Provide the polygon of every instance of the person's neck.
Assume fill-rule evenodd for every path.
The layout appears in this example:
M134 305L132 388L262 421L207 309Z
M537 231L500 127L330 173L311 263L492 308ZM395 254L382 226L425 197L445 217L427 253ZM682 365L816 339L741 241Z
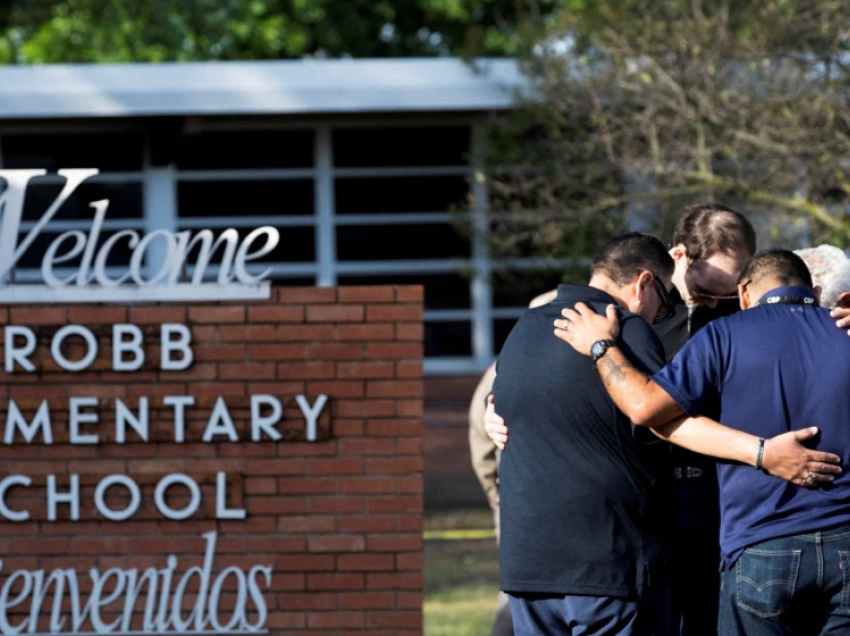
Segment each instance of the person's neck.
M587 285L604 292L613 297L618 304L624 309L628 309L628 305L623 295L623 288L615 283L613 280L603 275L598 274L592 276Z
M801 283L785 283L777 279L764 279L757 284L753 284L749 286L750 296L756 301L772 290L776 289L780 287L795 286L799 287L804 285Z

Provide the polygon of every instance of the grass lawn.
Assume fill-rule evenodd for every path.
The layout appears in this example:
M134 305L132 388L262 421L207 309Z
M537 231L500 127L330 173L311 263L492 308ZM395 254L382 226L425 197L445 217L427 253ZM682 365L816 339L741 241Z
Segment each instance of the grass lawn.
M424 615L424 636L489 636L493 624L498 598L498 554L494 539L448 540L430 538L425 543L424 574L425 592ZM426 531L451 531L469 529L487 530L492 527L492 519L486 511L467 512L429 515L426 520Z

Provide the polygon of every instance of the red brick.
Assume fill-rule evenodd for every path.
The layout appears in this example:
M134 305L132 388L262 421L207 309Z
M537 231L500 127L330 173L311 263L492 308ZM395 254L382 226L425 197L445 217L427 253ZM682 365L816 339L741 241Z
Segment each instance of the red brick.
M366 592L364 593L342 593L338 595L338 607L341 609L394 609L396 602L395 594L392 592Z
M278 287L279 300L282 304L313 303L331 303L336 301L337 291L335 288L325 287Z
M421 590L423 586L423 578L421 572L395 572L391 573L368 573L366 584L368 590L393 589Z
M306 380L315 379L329 379L334 377L335 373L334 363L330 362L287 362L277 364L277 378L282 380L287 379L302 379Z
M338 288L338 301L343 303L352 302L372 303L373 302L394 302L394 289L390 286L346 286Z
M276 329L274 325L222 325L218 330L220 342L246 342L273 341L275 338L275 333Z
M277 598L277 603L278 609L287 610L332 610L336 608L336 604L337 598L336 594L327 593L323 594L314 592L308 593L290 593L279 594Z
M422 435L422 424L421 420L415 419L389 419L385 420L374 420L367 423L367 435L372 436L384 436L401 437L418 436Z
M293 344L265 343L263 344L252 344L248 345L248 357L253 360L272 360L276 361L293 360L303 361L305 357L305 346L302 344Z
M392 362L341 362L337 364L337 374L340 379L357 379L380 378L392 378L395 374L394 366Z
M334 325L326 324L312 324L308 325L283 325L277 327L277 333L275 339L278 342L284 342L329 341L335 339L335 329Z
M40 555L64 555L70 553L69 545L70 541L66 538L46 538L38 537L36 538L19 538L14 540L14 554L19 557L21 556ZM13 559L4 559L4 564L9 571L13 570L13 566L7 563Z
M344 322L361 322L364 318L364 309L362 305L317 305L306 307L306 316L307 322L329 322L333 323Z
M369 535L367 539L367 549L371 552L405 552L420 551L422 548L422 534L416 534L405 535L399 534L390 534L382 535Z
M395 414L395 403L391 401L365 400L360 401L342 400L336 403L336 415L343 417L362 417L391 416Z
M278 519L278 531L283 532L332 532L336 530L337 524L337 519L333 516L321 516L317 515L299 516L294 516L288 515Z
M369 322L396 321L421 322L423 317L423 310L421 305L417 304L405 305L390 304L386 305L370 305L367 307L366 320Z
M127 323L127 307L117 306L71 306L68 311L68 322L72 323L90 325L99 325L109 323Z
M308 383L308 392L312 395L326 394L332 396L336 399L345 398L360 398L364 396L364 392L363 383L358 381L312 381Z
M397 592L397 605L398 609L410 609L421 610L423 603L423 597L422 593L412 592Z
M187 312L185 307L175 306L137 306L129 308L129 322L133 324L151 324L174 323L185 323Z
M247 551L250 553L304 553L306 541L304 537L278 536L267 536L265 537L249 537L247 540Z
M412 341L421 342L424 337L424 326L420 323L401 323L396 326L396 340L403 341Z
M422 515L399 515L395 517L396 521L396 530L400 532L412 532L410 531L422 532L424 525Z
M310 513L328 514L365 513L365 500L361 497L356 497L346 496L344 497L314 497L309 501L308 508Z
M306 512L306 500L301 497L281 497L253 497L248 499L245 508L249 515L281 515Z
M378 514L387 513L421 512L423 507L422 496L396 496L394 497L378 497L370 498L368 505L369 512Z
M398 400L396 403L396 415L403 417L421 417L424 413L422 399L418 400Z
M10 307L10 324L30 326L37 325L63 325L68 323L66 308L61 306L42 306L36 307Z
M365 579L364 573L334 573L332 574L307 574L307 589L319 591L350 590L364 589Z
M278 493L283 494L328 494L336 492L336 480L329 477L282 477L278 483Z
M395 445L392 439L378 439L362 438L360 439L343 439L338 441L339 456L353 455L357 456L370 455L395 455Z
M358 360L364 358L364 346L360 343L316 343L307 345L306 358L312 360Z
M418 359L422 357L422 345L411 343L369 343L367 346L367 357L370 359L385 360L408 359Z
M286 559L281 559L277 567L278 570L300 572L323 571L330 571L335 569L335 564L336 556L328 554L295 554L286 556Z
M248 308L248 321L252 323L298 323L303 322L305 313L303 306L253 306Z
M383 340L390 341L395 339L395 331L393 323L385 324L345 324L339 325L337 329L338 337L339 341L378 341Z
M333 433L334 437L339 438L349 436L362 436L364 432L364 426L362 420L336 418L333 421Z
M340 571L370 571L393 570L395 567L394 556L391 554L342 554L337 557L337 569Z
M422 385L421 381L377 381L373 380L366 383L367 389L367 397L374 398L396 397L407 398L413 398L422 397Z
M306 613L300 612L270 612L267 625L271 630L298 629L306 627L307 621L307 617Z
M365 463L363 459L329 458L327 459L310 459L307 463L307 473L314 475L363 475Z
M371 458L367 460L367 466L366 473L372 475L387 474L402 475L421 472L423 468L423 461L421 457L411 457L407 458Z
M312 553L315 552L364 552L365 542L363 536L355 535L320 535L308 537L308 551Z
M245 360L246 347L242 344L201 344L193 346L194 359L199 362L208 361L222 361Z
M397 491L400 493L409 494L417 494L423 492L423 481L421 476L414 476L410 477L397 477L396 480Z
M109 537L88 537L86 538L75 538L73 541L73 547L72 552L75 554L89 554L93 555L104 554L128 554L130 542L127 538Z
M420 455L422 452L423 446L421 438L405 438L405 439L396 439L396 454L400 456L403 455Z
M339 480L338 491L342 494L387 494L392 493L396 490L395 479L387 477L364 477L360 478L351 477Z
M396 516L392 515L383 516L375 515L370 515L366 516L340 516L338 525L341 532L394 532L396 524Z
M396 554L396 567L399 571L408 570L422 570L424 565L423 560L423 556L421 552L415 553Z
M308 619L308 625L310 629L337 628L359 628L365 626L365 615L361 612L354 612L350 611L346 612L338 611L332 612L310 612Z
M276 373L276 365L273 363L264 363L252 362L238 363L235 362L218 364L220 380L264 380L275 379Z
M223 305L221 306L193 306L189 308L188 315L188 321L195 323L233 323L244 322L246 313L244 306L236 305Z
M396 377L401 378L421 378L423 374L423 366L421 362L417 361L411 362L412 361L396 362Z
M368 627L390 628L397 629L401 628L416 629L420 629L422 625L422 613L420 609L415 611L374 612L369 612L368 621Z
M403 286L399 285L396 289L396 302L424 302L424 287L420 285L409 285Z

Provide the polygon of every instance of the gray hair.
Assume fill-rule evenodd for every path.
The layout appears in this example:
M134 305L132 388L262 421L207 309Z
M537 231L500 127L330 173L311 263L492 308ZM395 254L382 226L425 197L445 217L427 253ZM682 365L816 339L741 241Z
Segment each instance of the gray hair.
M833 308L837 305L840 294L844 292L850 292L850 260L840 248L826 244L822 244L817 247L799 250L795 252L807 265L812 276L814 285L821 287L821 305L828 308Z

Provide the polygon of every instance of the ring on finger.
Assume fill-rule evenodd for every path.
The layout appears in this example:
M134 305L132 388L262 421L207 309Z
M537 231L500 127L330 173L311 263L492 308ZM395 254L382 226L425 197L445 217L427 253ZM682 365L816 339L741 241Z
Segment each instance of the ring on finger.
M811 485L815 483L815 475L811 470L807 470L805 478L803 483L807 486Z

